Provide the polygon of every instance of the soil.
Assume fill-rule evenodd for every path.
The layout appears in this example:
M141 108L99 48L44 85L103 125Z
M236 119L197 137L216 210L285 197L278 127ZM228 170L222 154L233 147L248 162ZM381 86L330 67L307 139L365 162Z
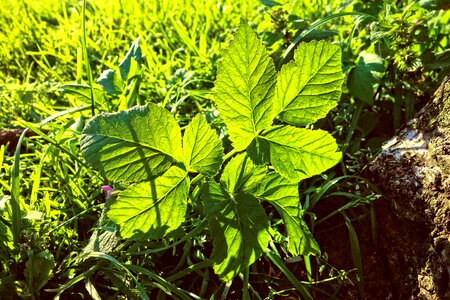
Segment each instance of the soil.
M385 280L391 282L393 299L450 299L450 77L447 77L434 95L433 99L418 113L415 119L405 124L398 134L384 145L381 153L369 166L366 173L367 178L378 185L385 195L384 201L376 203L377 210L379 239L379 252L384 258L386 274Z
M354 273L351 277L352 281L341 288L335 296L339 299L428 299L439 300L450 299L450 77L447 77L428 104L417 114L416 118L403 126L396 136L386 143L381 154L372 161L363 175L377 185L385 195L374 202L377 224L377 236L372 238L372 224L368 216L353 224L357 233L362 257L364 285L364 296L358 290ZM323 252L327 253L329 263L339 269L348 270L353 268L348 232L345 226L336 227L336 224L343 224L343 220L337 216L322 228L318 227L315 234ZM333 206L328 205L323 208L325 215ZM327 299L325 296L316 299Z

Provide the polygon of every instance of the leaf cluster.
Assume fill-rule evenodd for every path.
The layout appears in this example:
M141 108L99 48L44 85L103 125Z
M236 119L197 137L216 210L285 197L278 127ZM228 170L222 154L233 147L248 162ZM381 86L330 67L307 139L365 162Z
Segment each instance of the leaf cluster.
M118 227L122 238L137 240L160 239L174 233L187 218L188 207L204 207L200 212L207 219L214 247L211 258L216 272L224 282L231 280L261 256L269 243L269 221L260 202L265 200L276 209L283 218L289 238L289 250L293 256L316 254L321 252L304 221L297 185L301 180L321 173L335 165L341 157L333 137L325 131L300 128L324 117L328 111L336 105L341 93L342 77L340 47L324 42L302 43L294 54L294 60L285 65L278 73L265 48L247 23L242 21L219 66L214 95L214 99L234 149L225 156L222 142L203 116L197 115L182 132L173 115L163 108L152 103L111 114L99 114L88 122L80 138L81 150L87 162L98 169L108 180L129 184L110 205L107 215ZM200 188L199 204L190 203L190 192ZM222 168L223 162L233 156L231 160ZM192 175L199 174L192 180Z

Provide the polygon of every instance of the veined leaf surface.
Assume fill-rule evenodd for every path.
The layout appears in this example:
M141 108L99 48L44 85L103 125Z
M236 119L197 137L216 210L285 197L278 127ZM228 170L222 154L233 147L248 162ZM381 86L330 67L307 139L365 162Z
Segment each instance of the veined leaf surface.
M189 171L198 172L210 177L214 176L219 170L222 163L223 151L223 146L216 133L209 125L205 119L201 115L197 115L188 125L185 131L183 139L183 158Z
M332 167L341 160L341 153L337 151L337 145L335 139L327 132L320 130L312 130L290 126L274 126L262 134L261 138L267 141L265 148L261 148L260 151L266 151L265 157L269 152L271 164L278 173L292 181L297 182L301 180L321 173Z
M257 189L259 182L263 180L266 175L267 167L263 166L256 166L249 157L245 153L241 153L231 159L225 167L221 177L220 181L223 187L225 187L229 194L233 194L244 193L251 194Z
M267 231L268 221L263 208L256 197L250 194L258 191L259 184L266 175L266 167L260 166L255 166L245 153L241 153L229 161L225 167L220 180L220 184L213 181L209 182L204 189L202 197L204 201L205 212L208 218L214 246L212 256L215 272L225 281L229 281L261 256L269 241L269 235Z
M319 119L323 118L332 108L336 106L340 98L343 80L341 65L341 50L339 46L328 43L324 41L313 41L309 43L301 43L294 54L294 60L283 66L277 77L277 82L275 92L275 102L276 112L281 119L292 125L301 126L313 123Z
M229 281L258 259L266 248L269 241L269 235L267 231L268 221L263 208L255 197L247 194L229 194L215 182L210 182L204 195L205 209L207 213L211 234L213 238L213 251L211 259L214 263L214 271L224 281Z
M234 147L238 151L244 150L257 135L259 131L270 126L275 116L273 108L273 96L276 77L275 67L265 48L247 23L242 21L240 26L235 35L233 40L223 55L223 59L218 68L218 73L215 85L215 100L218 106L221 116L226 124L229 135Z
M100 170L109 179L114 181L133 182L147 180L161 174L168 169L174 161L181 161L181 137L180 128L171 114L164 109L153 104L149 104L145 106L138 106L118 113L97 115L90 120L83 131L80 139L81 151L88 162L94 167Z
M298 184L290 181L276 173L272 173L262 182L261 193L257 196L271 203L280 214L284 221L284 223L288 236L288 250L295 256L301 255L320 254L320 248L310 231L307 225L303 219L303 211L299 199Z
M120 227L120 233L123 238L131 238L136 240L149 239L157 239L162 238L172 231L176 230L185 219L189 189L189 179L187 176L187 172L177 166L172 166L165 174L153 180L136 184L128 188L119 195L115 203L112 204L108 213L108 217Z

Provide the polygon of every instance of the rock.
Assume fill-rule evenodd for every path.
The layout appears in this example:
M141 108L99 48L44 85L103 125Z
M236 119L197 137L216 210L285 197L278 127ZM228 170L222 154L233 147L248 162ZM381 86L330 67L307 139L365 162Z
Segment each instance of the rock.
M450 299L450 76L448 76L434 95L430 102L417 114L416 118L407 123L398 134L384 145L381 153L367 168L366 177L379 186L384 195L384 199L376 204L378 227L378 253L384 256L385 266L393 292L393 299Z

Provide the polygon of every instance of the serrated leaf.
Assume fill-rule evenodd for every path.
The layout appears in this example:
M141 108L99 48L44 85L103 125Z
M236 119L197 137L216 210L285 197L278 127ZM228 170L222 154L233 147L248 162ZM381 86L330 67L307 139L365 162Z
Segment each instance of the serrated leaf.
M258 200L251 194L257 191L260 183L266 175L266 167L255 166L244 152L235 157L225 166L219 184L213 181L208 183L203 189L202 198L204 202L205 211L207 215L213 240L213 253L211 258L214 263L214 270L224 282L230 280L259 258L267 246L269 240L269 236L267 231L268 221L264 211Z
M288 249L291 254L295 256L303 255L320 254L320 249L303 218L303 211L299 200L298 185L275 173L272 173L262 182L261 193L257 196L271 203L280 214L284 221L284 223L288 236Z
M347 84L351 95L361 100L369 105L373 105L373 99L375 91L384 71L384 62L382 57L372 53L362 52L359 56L356 66L349 72Z
M213 252L211 258L214 264L214 271L224 281L229 281L258 259L267 247L269 240L269 235L267 231L268 221L263 208L255 197L245 194L230 195L216 183L210 183L209 193L204 193L204 201L209 213L208 216L209 225L213 241Z
M244 150L258 133L271 125L274 117L273 104L273 97L275 82L275 67L264 46L246 22L242 21L240 26L235 35L233 40L223 55L223 59L219 65L217 77L215 84L215 100L220 111L220 115L224 120L234 148L238 151Z
M264 166L256 166L249 157L245 153L241 153L231 159L225 167L221 177L220 181L222 185L230 194L234 194L243 193L252 194L254 190L258 189L259 182L266 176L267 168Z
M133 43L124 58L119 65L120 76L124 82L136 75L137 66L139 65L142 59L142 54L139 43L140 43L140 38L137 38Z
M223 146L216 133L209 125L205 119L201 115L197 115L188 125L185 131L183 139L183 158L188 171L197 172L209 177L214 176L219 170L222 163L223 151Z
M261 150L269 154L272 165L278 173L292 181L297 182L301 180L321 173L332 167L340 161L341 157L341 153L337 151L337 145L335 139L327 132L320 130L312 130L290 126L273 126L272 128L264 132L261 137L267 141L267 148Z
M187 207L187 201L189 190L189 179L187 176L187 172L177 166L173 166L165 173L161 176L148 182L144 182L133 185L128 188L119 195L115 203L112 204L108 213L108 217L120 227L120 233L123 238L131 238L137 240L162 238L169 233L177 229L184 220Z
M275 90L275 102L276 112L282 120L292 125L299 126L310 124L324 117L332 108L336 106L340 98L343 80L341 64L341 51L339 46L328 43L324 41L313 41L309 43L301 43L296 50L294 54L294 60L283 66L277 77L277 82Z
M87 123L80 138L81 150L87 162L102 172L109 179L114 181L133 182L145 180L156 177L166 171L174 161L181 161L181 136L180 129L173 116L166 110L153 104L149 104L145 106L137 106L127 110L111 114L101 114L94 117Z

